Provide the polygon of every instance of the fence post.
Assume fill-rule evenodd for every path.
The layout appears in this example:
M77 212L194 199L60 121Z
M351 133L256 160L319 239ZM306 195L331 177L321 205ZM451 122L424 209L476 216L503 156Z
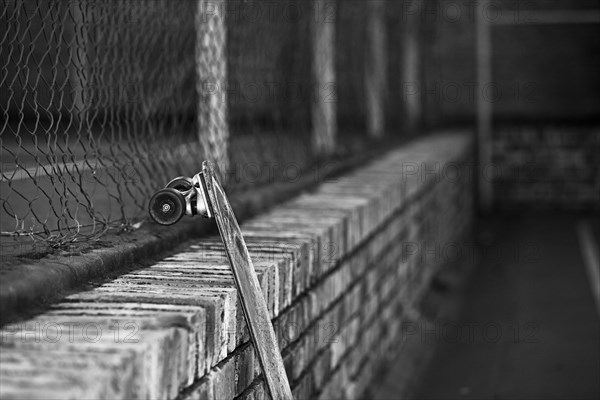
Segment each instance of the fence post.
M69 82L72 92L70 93L73 109L72 115L81 123L86 120L90 105L90 96L94 88L89 88L88 81L90 78L87 60L88 58L87 49L88 45L87 40L90 12L87 8L88 7L87 0L81 0L68 3L72 17L72 27L69 33L73 35L70 52L71 51L68 73Z
M329 0L315 0L313 16L310 22L312 46L312 76L314 84L314 94L311 107L312 121L312 141L313 151L318 155L325 155L330 154L335 150L336 142L337 124L336 117L337 89L335 71L335 38L336 2Z
M484 212L488 211L491 207L493 192L493 188L489 178L483 173L492 161L491 146L493 108L491 102L485 98L485 92L484 88L491 83L492 75L492 65L491 60L492 54L491 27L484 14L489 8L490 3L489 0L482 0L478 3L476 20L477 54L477 79L480 92L477 98L477 175L478 193L480 209Z
M229 167L228 148L229 132L227 114L227 101L224 88L227 82L226 33L225 8L226 0L198 0L198 7L195 20L197 34L196 47L196 86L198 97L198 136L203 153L203 159L212 161L216 166L220 178L224 185Z
M402 92L404 108L404 114L406 119L405 128L409 134L414 134L419 127L422 113L420 71L419 35L420 19L421 17L418 3L410 2L404 3L402 12L405 32L403 41L402 72Z
M387 45L385 15L385 0L368 0L367 7L367 55L365 59L365 87L367 116L367 129L369 137L383 137L385 128L385 108L387 73Z

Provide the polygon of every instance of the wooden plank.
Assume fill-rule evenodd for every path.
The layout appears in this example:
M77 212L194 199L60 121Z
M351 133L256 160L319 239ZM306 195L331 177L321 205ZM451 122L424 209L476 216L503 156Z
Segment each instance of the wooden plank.
M271 397L275 400L282 399L293 399L292 394L275 334L269 315L267 305L262 293L247 247L232 209L222 188L217 180L211 162L204 162L202 171L204 183L208 193L211 208L223 241L232 270L251 338L256 350Z

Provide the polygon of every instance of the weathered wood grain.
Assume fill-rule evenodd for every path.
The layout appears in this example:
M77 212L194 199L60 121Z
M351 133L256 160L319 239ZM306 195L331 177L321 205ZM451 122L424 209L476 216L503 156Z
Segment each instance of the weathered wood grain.
M210 200L210 204L228 256L233 273L251 338L254 345L270 393L273 400L285 399L289 400L293 398L290 386L269 314L266 302L263 296L247 247L232 209L222 188L216 179L214 171L210 163L203 162L203 177Z

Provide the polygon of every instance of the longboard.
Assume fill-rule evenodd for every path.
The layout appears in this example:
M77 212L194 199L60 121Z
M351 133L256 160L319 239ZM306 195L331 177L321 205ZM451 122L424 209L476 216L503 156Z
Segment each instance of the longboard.
M225 193L218 181L212 163L204 161L202 167L202 177L208 198L209 206L216 221L234 277L251 339L255 347L267 386L273 400L289 400L293 399L291 390L268 311L266 302L263 296L255 270L238 223Z

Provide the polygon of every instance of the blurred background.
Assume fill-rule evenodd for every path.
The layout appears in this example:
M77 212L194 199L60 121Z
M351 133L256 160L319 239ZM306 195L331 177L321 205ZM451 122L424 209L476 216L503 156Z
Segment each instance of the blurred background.
M143 219L147 197L172 175L197 170L199 159L216 159L231 190L235 191L282 178L286 167L304 170L319 160L359 153L367 142L397 141L451 127L478 127L480 172L486 175L480 191L486 210L521 207L575 209L598 208L597 125L599 102L597 1L496 1L477 4L437 0L415 1L282 2L275 5L241 1L205 2L206 16L196 17L197 2L133 1L35 1L4 1L0 15L5 29L2 39L2 224L2 238L26 235L59 243L129 227ZM221 12L228 18L226 23L202 24L196 18L209 18Z
M438 131L467 130L474 140L473 187L478 218L475 237L479 256L448 304L457 304L450 314L460 324L494 322L507 331L538 341L508 340L501 346L492 343L436 343L425 384L413 383L413 395L420 398L598 398L600 369L598 341L600 204L600 2L596 0L370 0L252 1L86 0L68 1L4 0L0 5L0 92L1 196L0 219L3 270L11 270L65 247L82 251L100 241L106 246L119 242L113 235L135 231L146 225L148 197L175 176L198 173L202 160L214 160L228 193L235 196L297 182L300 176L311 176L305 187L319 183L331 172L358 165L388 149ZM394 382L403 372L399 363L371 394L375 397L396 398Z

